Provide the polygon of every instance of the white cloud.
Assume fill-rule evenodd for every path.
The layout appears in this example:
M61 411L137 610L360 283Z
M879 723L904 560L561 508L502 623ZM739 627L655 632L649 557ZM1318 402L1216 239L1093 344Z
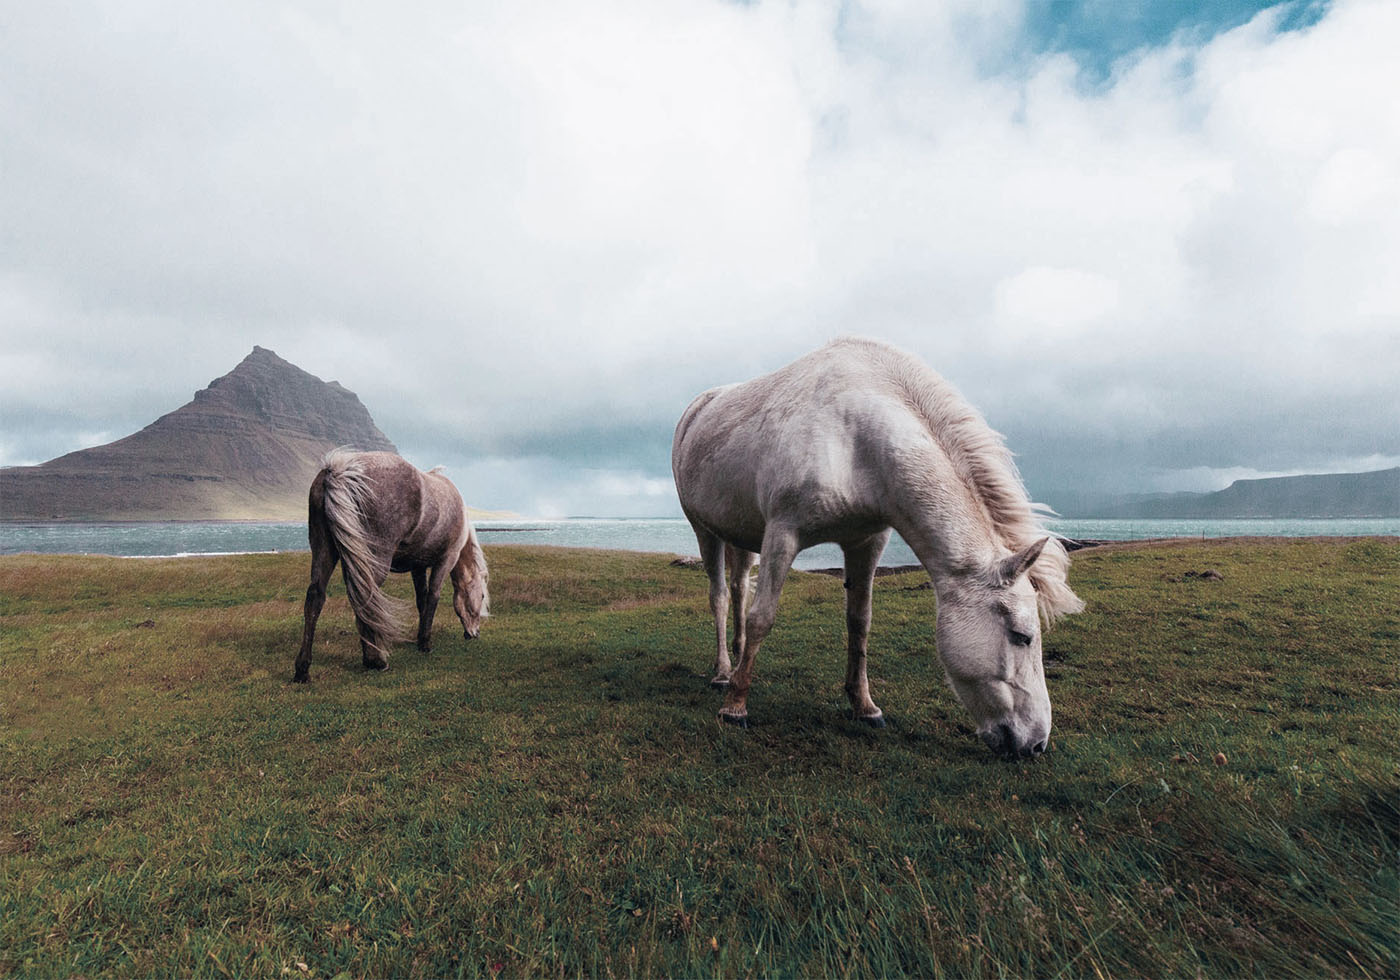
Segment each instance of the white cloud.
M1033 266L997 283L995 295L996 321L1010 325L1017 339L1053 343L1072 337L1086 326L1103 320L1118 308L1119 286L1113 279L1084 270Z
M1320 221L1339 225L1364 220L1378 209L1396 210L1400 205L1395 193L1400 176L1373 152L1358 147L1346 147L1332 154L1320 168L1313 182L1307 208L1309 214Z
M7 173L0 190L0 298L5 420L56 417L41 456L78 448L79 432L139 425L176 406L258 343L356 391L399 444L437 448L490 487L476 499L500 508L548 483L562 507L625 493L650 501L668 471L664 452L646 467L600 447L589 469L614 472L617 485L592 484L573 467L527 459L487 465L554 432L629 426L662 434L697 390L769 369L843 331L880 335L921 353L1014 438L1026 474L1085 479L1124 463L1140 425L1175 441L1182 466L1205 465L1191 445L1212 446L1242 466L1279 467L1395 451L1381 419L1400 345L1400 101L1391 39L1400 34L1400 5L1339 0L1308 30L1278 34L1275 12L1201 44L1188 37L1124 58L1102 85L1086 86L1068 55L1012 62L1023 4L627 2L442 4L421 8L251 3L216 11L154 0L111 7L17 7L0 42L0 133ZM36 455L35 438L4 441L5 463ZM1307 422L1321 411L1346 425L1322 439Z
M592 472L590 491L602 496L628 498L645 498L668 497L676 491L672 479L650 477L639 471L618 472L605 470Z

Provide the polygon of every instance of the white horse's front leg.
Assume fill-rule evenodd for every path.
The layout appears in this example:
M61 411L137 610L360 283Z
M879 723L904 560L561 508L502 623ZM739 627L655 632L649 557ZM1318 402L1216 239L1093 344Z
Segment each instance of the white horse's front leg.
M713 677L710 682L712 687L723 688L729 685L732 667L726 643L726 624L728 600L725 585L725 546L722 540L709 532L697 527L695 531L703 564L709 581L709 606L714 620L716 637L716 654Z
M734 627L732 642L730 648L735 659L742 656L745 639L746 624L751 593L750 572L758 560L759 555L726 543L725 553L729 582L730 602Z
M855 717L875 727L884 727L883 714L870 697L867 675L867 647L872 608L873 581L880 557L891 533L887 530L860 544L844 549L848 659L845 689Z
M798 550L798 539L795 531L785 526L769 523L764 534L756 594L745 624L743 651L731 678L725 702L719 713L722 720L736 724L747 725L746 699L751 685L754 662L758 649L775 622L781 590Z

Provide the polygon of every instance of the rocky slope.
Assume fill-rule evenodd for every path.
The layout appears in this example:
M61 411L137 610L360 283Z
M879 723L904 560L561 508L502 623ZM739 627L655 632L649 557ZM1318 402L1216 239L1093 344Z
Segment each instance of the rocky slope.
M77 451L37 466L0 468L0 520L304 520L307 492L321 455L339 445L369 450L395 450L355 394L335 382L324 382L261 347L257 347L229 373L195 394L193 400L134 434L103 446Z

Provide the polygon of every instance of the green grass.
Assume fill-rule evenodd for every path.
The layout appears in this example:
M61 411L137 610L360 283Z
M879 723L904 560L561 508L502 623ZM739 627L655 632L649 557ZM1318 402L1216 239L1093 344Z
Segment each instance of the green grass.
M1005 764L983 750L933 658L933 599L915 574L878 579L870 667L873 695L892 723L878 732L846 719L841 581L794 574L758 666L747 732L717 724L703 574L656 556L515 547L490 549L494 616L470 644L444 602L430 655L395 647L387 673L363 671L347 604L337 583L321 621L310 687L290 684L308 563L305 554L162 560L16 556L0 559L0 975L508 975L1396 976L1400 971L1400 776L1397 772L1400 541L1374 540L1171 545L1078 553L1072 581L1090 608L1046 636L1055 726L1050 753L1030 763ZM1209 566L1223 581L1183 578Z

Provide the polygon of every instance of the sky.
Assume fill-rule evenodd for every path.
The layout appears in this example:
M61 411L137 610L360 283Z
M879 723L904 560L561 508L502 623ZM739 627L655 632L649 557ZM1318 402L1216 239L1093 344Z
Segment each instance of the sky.
M1009 442L1032 495L1219 489L1238 477L1373 469L1400 464L1400 59L1400 2L1267 3L1244 0L986 0L754 3L684 0L189 3L8 3L0 14L0 465L30 464L127 435L177 407L261 344L314 375L353 389L404 455L422 467L443 464L472 505L538 516L679 516L668 460L674 422L699 391L773 370L842 333L878 337L915 353L960 389Z

